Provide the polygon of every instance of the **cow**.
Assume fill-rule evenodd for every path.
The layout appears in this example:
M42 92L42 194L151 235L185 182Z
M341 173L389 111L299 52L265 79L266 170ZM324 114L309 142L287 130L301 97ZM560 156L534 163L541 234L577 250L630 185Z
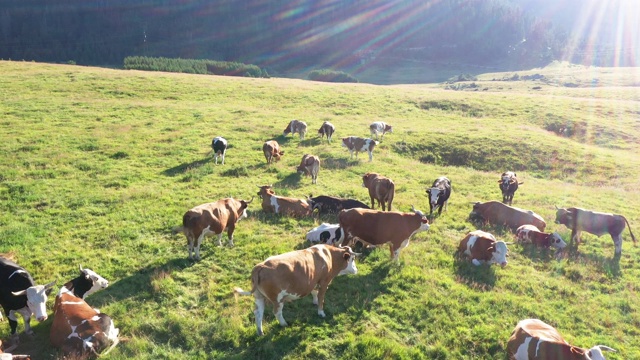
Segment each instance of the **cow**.
M267 164L271 164L274 159L278 162L284 154L284 150L281 150L279 145L276 140L271 140L263 143L263 151Z
M502 268L508 264L506 259L508 252L507 244L503 241L497 241L495 237L491 234L480 230L476 230L469 233L460 241L457 253L471 259L472 265L479 266L484 263L490 264L499 264Z
M384 212L385 210L392 211L392 203L395 192L395 185L392 180L379 174L370 172L364 175L362 186L368 189L369 194L372 204L370 209L375 209L375 201L376 199Z
M305 122L297 120L291 120L283 132L283 135L286 136L290 133L293 135L293 134L298 133L300 138L300 140L304 140L307 130L307 125Z
M292 216L301 217L311 215L312 210L310 205L306 200L277 196L273 190L271 185L258 186L260 189L257 194L262 200L262 208L264 212L269 213L283 214Z
M507 355L509 360L531 360L535 359L544 360L550 359L559 360L606 360L602 351L608 351L615 352L615 350L607 346L601 345L597 345L589 349L579 348L568 343L555 328L538 319L526 319L518 322L507 343Z
M335 131L335 126L329 122L328 121L324 121L324 122L318 131L319 136L320 134L321 140L325 135L328 141L330 144L332 136Z
M435 180L431 188L427 188L426 192L429 197L430 201L430 212L429 217L433 222L433 210L437 208L439 217L441 213L444 206L445 211L447 207L448 200L451 194L451 182L448 178L443 176Z
M356 240L362 241L365 245L376 246L380 246L388 243L390 248L390 252L392 260L398 260L399 252L408 245L411 237L419 232L426 231L430 228L428 218L420 211L412 207L412 212L408 213L400 212L386 212L374 210L357 208L346 210L342 210L339 214L339 225L343 229L345 238L342 243L343 246L350 245Z
M509 227L512 231L516 231L521 225L530 224L535 226L543 232L546 227L546 223L542 217L535 213L529 210L525 210L509 206L497 201L489 201L484 203L474 202L473 209L468 217L472 220L479 219L490 224Z
M344 233L338 224L334 224L322 223L322 224L314 228L306 233L306 240L312 243L322 243L330 245L339 245L344 239Z
M384 122L378 121L380 122L374 122L369 126L371 135L375 135L376 139L378 139L378 135L380 134L380 140L384 135L386 132L392 133L392 126L389 125Z
M516 231L516 235L518 242L524 243L525 242L529 242L539 247L548 248L552 246L558 249L564 249L567 245L557 232L551 233L547 233L541 232L538 228L533 225L526 224L519 227Z
M518 182L517 175L513 172L509 171L503 173L500 180L498 180L500 190L501 190L503 198L503 203L505 204L512 205L513 196L519 185L523 184L525 182Z
M212 146L212 152L214 153L215 163L217 166L218 162L218 158L221 157L221 162L223 166L224 164L226 151L228 147L228 143L227 140L222 137L216 137L214 138L213 138L211 146Z
M108 281L89 269L80 269L80 275L64 284L59 291L54 304L54 317L50 332L50 341L53 346L60 349L64 355L84 357L102 356L111 351L119 342L119 329L115 328L112 318L89 306L84 299L92 293L108 286Z
M342 146L347 148L350 153L350 159L354 158L353 157L353 153L355 152L356 160L359 152L367 152L369 156L369 161L372 162L372 153L375 147L378 143L377 141L367 138L362 138L353 136L342 138Z
M325 294L329 285L336 276L357 273L357 268L354 260L357 254L348 247L336 247L329 245L319 244L306 249L294 251L270 257L253 268L251 276L252 282L252 287L250 291L245 291L238 287L234 288L234 293L247 296L253 294L255 301L255 318L258 335L263 335L262 322L266 299L273 305L273 311L281 326L288 326L282 314L284 302L295 300L310 294L313 298L313 304L318 306L318 315L325 318L324 303Z
M316 184L319 171L320 167L320 161L318 157L314 155L309 154L305 154L302 158L301 162L297 169L298 174L310 175L312 179L312 184Z
M362 208L369 209L370 207L360 201L353 199L347 199L329 196L321 196L313 197L313 195L309 195L310 196L306 199L311 206L313 212L317 209L319 214L338 213L344 209L358 208Z
M625 228L625 223L629 228L629 232L634 243L637 244L636 238L631 231L630 225L624 216L610 213L601 213L574 207L565 209L556 207L556 218L555 223L564 225L571 229L571 242L575 242L577 247L581 240L581 232L585 231L599 237L608 233L612 238L615 245L615 256L621 255L622 245L622 233Z
M22 267L10 260L0 256L0 304L8 318L12 337L17 340L17 322L16 315L19 314L23 317L26 334L33 335L34 333L30 325L31 316L34 315L38 322L43 322L48 318L46 310L46 304L47 298L56 282L52 282L45 285L36 285L30 274Z
M222 199L215 202L207 203L197 206L187 211L183 216L183 223L182 227L175 228L173 233L182 232L188 240L189 259L193 259L193 253L195 253L195 260L200 260L200 247L205 236L218 235L217 242L218 246L222 246L221 240L223 231L227 229L228 241L229 246L233 248L233 234L237 222L247 217L247 207L253 200L253 196L250 201L240 200L229 198Z

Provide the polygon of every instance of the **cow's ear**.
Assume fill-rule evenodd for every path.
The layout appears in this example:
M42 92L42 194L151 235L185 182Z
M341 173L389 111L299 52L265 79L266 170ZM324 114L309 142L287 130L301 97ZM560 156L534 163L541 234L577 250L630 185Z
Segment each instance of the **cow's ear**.
M48 297L49 296L53 290L53 288L51 287L47 289L46 288L45 293Z
M352 255L348 252L345 252L343 255L344 260L349 260L351 256Z

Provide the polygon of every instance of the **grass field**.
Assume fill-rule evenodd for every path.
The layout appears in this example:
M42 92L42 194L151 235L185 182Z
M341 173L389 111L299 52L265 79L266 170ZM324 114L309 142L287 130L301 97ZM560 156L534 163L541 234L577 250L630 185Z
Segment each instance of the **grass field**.
M634 69L539 69L532 71L558 81L497 81L512 74L479 75L477 91L446 91L443 84L379 86L364 84L332 84L286 79L257 79L114 70L74 66L0 61L0 251L26 268L40 285L55 280L58 287L77 275L79 265L93 269L111 282L109 288L87 298L89 304L112 316L124 339L107 359L505 359L506 342L517 321L535 316L559 329L570 343L587 348L600 343L616 349L608 359L640 359L640 252L625 229L622 257L614 260L612 238L584 234L580 248L556 261L553 252L512 244L508 267L476 267L452 256L460 240L477 226L468 221L472 201L499 200L498 174L513 169L523 182L512 205L538 212L547 222L547 231L557 231L568 241L568 228L554 224L555 206L574 206L625 215L636 235L640 235L640 78ZM258 198L249 207L250 217L237 224L233 248L215 246L213 238L204 242L201 262L188 261L185 236L171 234L188 208L226 197L251 199L260 185L273 184L276 194L302 198L310 194L349 197L368 202L360 177L372 170L396 181L395 209L408 212L411 206L429 211L425 189L438 176L449 176L454 186L448 210L435 220L429 231L420 233L393 263L386 247L370 251L357 263L359 274L336 278L327 293L324 319L319 317L309 297L285 305L284 315L290 326L282 329L267 307L263 337L256 336L251 298L233 296L232 287L250 288L251 267L272 255L306 247L304 233L321 222L336 222L335 218L297 220L262 213ZM394 126L374 152L373 163L364 154L352 161L338 139L349 135L367 136L371 121L384 121ZM48 342L51 319L34 326L35 338L22 334L18 353L30 353L34 359L57 359L57 353ZM322 164L317 186L294 172L304 153L318 154ZM264 140L278 140L287 152L280 163L267 167L261 149ZM230 142L225 165L214 165L209 152L212 137L223 136ZM281 136L286 124L295 118L308 122L310 130L306 140ZM332 145L320 141L314 133L325 119L337 126ZM514 241L513 235L501 228L484 227L502 240ZM9 326L0 323L0 339L9 338ZM570 76L577 87L562 86L569 81L561 76ZM48 298L50 315L54 296Z

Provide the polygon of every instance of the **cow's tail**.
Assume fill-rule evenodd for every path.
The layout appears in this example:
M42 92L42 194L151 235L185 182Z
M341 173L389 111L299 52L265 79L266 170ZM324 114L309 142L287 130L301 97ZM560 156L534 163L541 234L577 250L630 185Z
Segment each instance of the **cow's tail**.
M247 296L251 295L256 291L258 283L259 283L259 269L254 269L254 271L252 271L252 286L251 291L244 291L242 288L238 287L234 287L234 293L240 295Z
M174 235L179 233L184 232L184 226L178 226L173 228L172 229L172 234Z
M631 237L635 245L637 246L637 241L631 230L628 220L623 216L623 218L625 221L629 230Z
M395 185L392 181L388 194L387 198L388 210L389 212L391 209L391 204L393 201L395 193Z

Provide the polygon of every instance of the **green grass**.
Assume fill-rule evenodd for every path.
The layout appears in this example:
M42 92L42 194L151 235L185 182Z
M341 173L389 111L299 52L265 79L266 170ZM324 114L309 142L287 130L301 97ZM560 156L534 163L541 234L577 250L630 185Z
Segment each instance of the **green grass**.
M639 130L640 90L628 81L634 75L598 70L608 78L598 87L570 88L544 84L541 90L532 90L533 83L496 81L479 76L480 91L450 91L439 85L401 85L335 84L286 79L255 79L118 70L0 61L0 240L0 253L10 254L41 283L57 280L56 288L76 275L78 265L91 268L112 282L109 288L88 298L89 304L112 316L125 340L106 358L315 359L503 359L507 340L518 320L535 316L557 327L572 344L587 347L602 343L619 350L606 356L611 359L640 359L639 249L632 245L627 229L620 261L614 260L612 239L585 234L579 251L557 261L551 252L513 244L507 268L476 267L452 257L458 243L475 225L467 221L472 202L501 199L496 180L501 172L514 169L524 183L515 195L514 206L533 210L547 219L547 229L568 238L569 230L554 223L555 206L576 206L625 215L637 236L640 232ZM360 177L370 170L390 177L396 182L395 208L407 212L412 205L429 210L424 189L438 176L447 175L454 185L448 210L402 252L398 262L390 262L388 248L374 249L358 262L359 274L336 278L326 295L326 319L319 318L309 297L287 304L283 314L291 326L280 328L269 307L265 314L265 337L256 337L251 298L233 296L233 286L249 288L251 267L272 255L306 247L304 233L322 221L336 222L335 218L297 220L264 214L257 199L249 206L250 217L237 225L234 248L218 248L210 238L205 241L200 262L188 262L185 236L171 232L188 208L225 197L249 199L257 193L257 185L273 184L278 194L302 198L310 194L350 197L369 202ZM369 163L365 154L352 161L338 139L349 135L369 136L368 123L379 120L393 124L394 132L386 135ZM23 335L18 353L30 353L36 359L57 358L47 339L52 319L34 326L36 338ZM317 186L294 172L304 153L319 154L322 164ZM280 162L267 168L261 149L264 140L277 139L287 152ZM214 165L209 146L213 136L225 136L231 145L224 165ZM293 118L306 121L310 129L305 141L281 135L286 125ZM319 141L314 132L327 119L338 128L332 144ZM501 229L485 228L508 242L514 237ZM9 337L8 325L0 325L0 339ZM596 69L570 76L590 78Z

